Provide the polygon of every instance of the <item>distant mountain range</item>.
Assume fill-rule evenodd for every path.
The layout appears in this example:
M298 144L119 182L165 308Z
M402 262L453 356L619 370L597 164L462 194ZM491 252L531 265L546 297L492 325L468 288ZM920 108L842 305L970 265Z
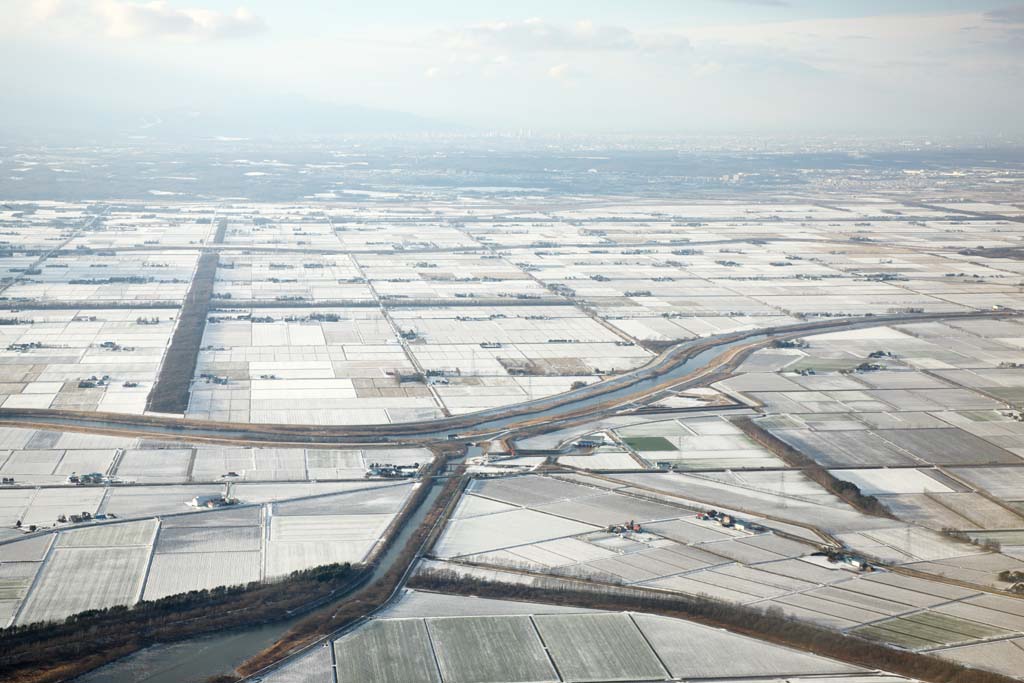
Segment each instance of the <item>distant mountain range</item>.
M38 97L27 100L9 92L0 94L0 108L4 117L5 136L34 139L49 138L64 142L89 139L112 140L142 136L170 142L220 138L288 138L295 139L352 134L399 134L461 131L464 127L403 112L352 105L339 105L315 102L298 97L276 97L233 99L209 109L187 108L148 111L141 107L131 111L116 108L104 109L92 103L69 102L55 98Z

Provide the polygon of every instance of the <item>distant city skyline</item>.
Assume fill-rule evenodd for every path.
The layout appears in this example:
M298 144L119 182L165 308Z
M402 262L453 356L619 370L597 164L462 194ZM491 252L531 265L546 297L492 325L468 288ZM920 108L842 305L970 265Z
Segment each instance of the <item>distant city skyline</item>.
M489 131L529 129L537 133L723 134L1005 135L1021 136L1024 104L1024 4L982 1L828 2L753 0L538 3L387 3L356 7L327 2L278 3L267 0L171 0L152 2L121 0L0 0L4 57L0 71L0 99L9 131L85 130L137 136L158 133L175 119L204 123L189 130L207 134L315 132L464 130Z

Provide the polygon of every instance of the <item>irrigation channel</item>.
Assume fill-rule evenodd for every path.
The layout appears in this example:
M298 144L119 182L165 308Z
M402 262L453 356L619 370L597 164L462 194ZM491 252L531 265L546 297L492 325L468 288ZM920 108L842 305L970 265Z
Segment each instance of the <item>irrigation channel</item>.
M305 617L305 612L283 621L230 631L215 635L201 636L168 644L158 644L102 667L74 680L80 683L198 683L214 676L227 673L278 641L297 623ZM441 475L423 483L432 486L424 499L391 541L365 580L349 591L348 595L381 579L401 560L406 544L433 508L444 487L445 477ZM457 464L469 456L475 455L479 447L470 447L465 456L447 459L449 466ZM396 595L405 584L404 576L394 591ZM411 569L423 548L421 548L407 568ZM335 600L344 600L343 595Z
M22 426L132 436L242 444L340 444L353 445L415 443L479 439L539 425L554 427L563 422L601 416L629 403L654 396L669 388L702 386L727 377L747 354L774 341L812 334L900 323L1019 316L1017 311L1001 310L995 311L933 314L911 313L822 320L732 333L676 344L642 367L569 392L508 406L428 421L346 427L223 423L181 418L107 413L92 413L46 409L0 409L0 423Z

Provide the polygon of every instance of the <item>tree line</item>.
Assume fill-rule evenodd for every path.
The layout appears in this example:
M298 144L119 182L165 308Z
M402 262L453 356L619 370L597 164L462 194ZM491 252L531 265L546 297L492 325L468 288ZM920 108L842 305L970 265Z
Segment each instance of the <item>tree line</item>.
M297 610L343 591L366 571L345 563L326 565L294 572L282 580L271 583L253 583L192 591L130 606L118 606L78 613L62 621L31 624L0 630L0 680L22 683L44 683L69 679L155 643L176 641L211 632L250 627L289 618Z
M409 583L410 587L452 594L527 601L613 611L635 611L689 620L871 669L878 669L933 683L1014 683L1015 679L1001 674L968 668L955 662L924 654L899 649L788 617L778 608L766 610L704 597L639 591L606 590L596 586L592 589L580 583L557 586L541 586L505 583L465 576L449 570L420 573Z

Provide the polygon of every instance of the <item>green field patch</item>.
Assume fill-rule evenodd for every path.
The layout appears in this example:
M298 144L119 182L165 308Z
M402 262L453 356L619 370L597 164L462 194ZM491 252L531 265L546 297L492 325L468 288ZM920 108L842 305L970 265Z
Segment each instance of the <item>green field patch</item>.
M957 632L919 622L909 618L899 618L879 624L884 628L913 637L931 641L940 644L959 642L965 639Z
M982 623L935 612L925 612L904 617L903 620L941 629L958 634L965 639L978 639L1007 634L1008 632L1003 629Z
M1024 387L985 387L983 391L1007 402L1013 402L1024 401Z
M659 436L639 436L637 437L628 437L623 439L626 444L637 451L676 451L679 449L667 439Z
M865 638L872 640L880 641L897 645L910 649L930 648L936 646L935 642L888 629L877 625L855 628L852 633Z

